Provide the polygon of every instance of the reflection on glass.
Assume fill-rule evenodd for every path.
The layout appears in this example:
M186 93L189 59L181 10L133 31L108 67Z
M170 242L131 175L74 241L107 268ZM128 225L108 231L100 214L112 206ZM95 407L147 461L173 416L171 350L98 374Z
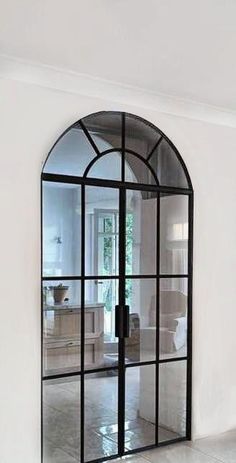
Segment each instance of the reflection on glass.
M110 180L121 180L121 153L117 152L113 152L99 158L93 165L89 170L87 177L89 177Z
M107 371L98 373L85 375L85 383L84 387L85 393L85 399L84 403L85 411L84 438L85 438L84 447L85 461L93 460L116 454L118 451L117 439L115 437L117 433L118 423L118 371Z
M160 137L160 135L155 127L140 118L130 114L126 114L125 119L125 145L126 149L132 150L139 154L146 159L155 146Z
M85 282L85 364L85 368L89 369L109 367L117 365L118 357L118 338L115 337L115 307L118 302L118 280L111 279L113 280L89 280Z
M89 163L96 155L96 153L82 129L78 126L70 129L56 144L46 162L44 169L44 173L49 173L65 175L80 176L82 177L86 168Z
M81 263L81 244L80 240L81 232L81 188L77 185L49 182L43 182L43 272L44 276L60 276L79 275Z
M125 410L125 449L130 450L137 449L146 446L155 444L155 398L156 394L155 385L155 365L146 365L148 366L132 367L126 369Z
M186 361L179 361L177 362L163 363L159 365L159 438L159 442L167 441L176 438L186 436L186 394L187 368Z
M151 185L156 185L157 183L155 177L149 167L143 161L133 154L129 153L125 153L125 181L128 182L138 183L142 184Z
M183 357L187 355L187 305L188 283L187 277L179 279L175 278L165 278L160 280L160 358Z
M156 279L126 279L126 304L129 305L130 309L129 321L130 329L129 337L125 339L125 354L126 362L129 363L141 361L148 361L156 359Z
M121 127L122 121L121 117L121 113L115 112L100 112L98 113L92 114L87 117L83 118L82 122L89 132L91 136L99 151L102 152L108 149L115 148L122 148L121 131L122 133Z
M113 188L97 187L85 187L86 206L85 211L85 271L86 275L117 275L118 271L119 229L119 191Z
M182 188L188 188L188 182L183 168L175 152L169 142L163 138L160 143L156 149L153 153L150 159L150 163L157 175L160 185L167 186L172 186Z
M81 287L79 281L65 281L43 281L43 360L44 376L75 371L79 370L81 361L80 354L80 337L81 315L81 303L80 299Z
M162 194L160 200L160 269L162 274L188 274L188 196L180 195L166 195Z
M135 190L127 190L126 197L126 274L131 275L156 274L156 247L157 237L156 228L157 206L157 200L154 193Z
M59 461L63 461L69 463L76 461L80 461L80 376L71 378L62 378L43 382L43 388L43 463L49 463Z

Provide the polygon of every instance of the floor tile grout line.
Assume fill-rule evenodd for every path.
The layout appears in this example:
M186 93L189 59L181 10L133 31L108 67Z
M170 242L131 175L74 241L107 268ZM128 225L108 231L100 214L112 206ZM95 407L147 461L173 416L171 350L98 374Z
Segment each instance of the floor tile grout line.
M214 462L215 459L215 462L222 463L229 463L225 460L222 460L215 456L211 455L208 453L204 452L201 450L197 448L193 447L190 446L192 445L187 443L184 445L186 445L193 450L194 450L199 453L201 453L201 454L211 458Z

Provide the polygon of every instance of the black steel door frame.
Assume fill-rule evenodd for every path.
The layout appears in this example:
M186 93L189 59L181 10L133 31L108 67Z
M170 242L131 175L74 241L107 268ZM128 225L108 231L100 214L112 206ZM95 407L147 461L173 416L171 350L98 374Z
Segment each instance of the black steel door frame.
M117 367L108 367L86 371L84 367L84 344L85 338L84 295L85 281L95 279L115 279L119 281L119 307L125 307L125 284L126 278L156 278L156 361L150 361L125 364L125 345L124 338L119 338L118 387L118 453L91 461L98 462L115 458L160 446L168 445L172 443L191 439L191 413L192 391L192 270L193 248L193 190L185 188L167 187L156 185L137 184L121 181L105 180L65 175L42 173L41 178L41 290L45 281L76 280L81 282L81 367L79 371L48 376L44 376L43 363L43 295L41 291L41 402L41 450L43 463L43 385L45 381L64 377L80 376L81 382L81 397L80 418L81 426L80 445L81 449L80 458L81 463L87 462L84 457L84 379L86 374L117 369ZM43 277L43 270L43 184L45 182L77 184L81 186L81 275L75 276L68 275L51 277ZM85 276L85 186L107 187L119 189L119 274L114 276L103 276L99 275ZM126 275L125 268L125 246L126 190L136 190L156 193L157 203L157 222L156 230L157 236L156 267L156 275ZM124 450L125 436L125 374L127 368L155 364L156 372L156 411L156 429L155 444L126 451ZM160 282L162 278L187 278L188 284L187 355L183 357L177 357L163 360L159 358L159 323L160 313L159 300ZM160 195L188 195L188 208L189 232L188 237L188 274L160 274ZM163 363L180 361L185 359L187 363L187 387L186 410L186 436L163 442L158 442L159 391L159 365Z

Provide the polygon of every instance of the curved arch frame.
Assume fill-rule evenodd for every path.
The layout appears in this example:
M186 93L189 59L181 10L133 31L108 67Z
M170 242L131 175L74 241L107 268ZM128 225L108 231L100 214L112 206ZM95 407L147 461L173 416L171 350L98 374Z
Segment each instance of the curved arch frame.
M111 112L115 114L122 114L122 147L108 149L102 152L100 152L94 141L83 123L87 116L69 126L56 141L49 152L43 165L41 180L41 185L43 181L65 183L71 183L81 185L83 195L85 185L103 186L120 188L135 189L142 191L156 191L158 196L157 235L160 231L160 194L188 195L189 200L188 204L189 226L188 255L188 272L184 275L160 275L160 268L158 271L158 282L162 278L187 278L188 284L188 324L187 347L187 353L186 357L175 358L174 361L186 360L187 364L187 392L186 403L187 407L186 416L186 436L160 443L156 435L156 444L148 447L149 448L155 447L161 445L168 445L173 442L191 439L191 412L192 390L192 268L193 246L193 189L191 180L186 166L178 150L168 137L158 128L148 121L130 113ZM77 128L81 128L95 151L96 155L88 165L82 177L75 176L45 173L43 171L49 157L53 150L63 137L73 128ZM188 188L183 188L160 185L156 174L149 162L155 150L163 139L170 145L183 169L188 183ZM148 125L157 131L160 136L157 142L150 151L146 159L136 152L125 148L124 137L125 139L125 116L126 114ZM90 168L94 165L97 160L112 152L120 152L123 157L122 177L121 181L91 178L88 176ZM152 174L156 181L156 185L150 185L125 182L124 171L124 159L125 151L140 159ZM72 276L68 275L61 278L57 277L44 277L43 272L43 264L42 262L41 282L49 280L82 280L83 276ZM41 340L43 348L43 297L41 303ZM50 376L45 377L43 367L43 350L42 352L42 384L46 381L55 378ZM157 349L158 355L157 366L164 362L159 357L159 339L157 339ZM56 377L74 376L78 375L78 372L56 375ZM158 391L159 378L158 368L156 368L156 387ZM159 323L159 302L157 302L157 327ZM156 414L158 414L159 407L158 400L158 396L156 396ZM84 463L84 457L83 450L81 450L81 463ZM81 414L81 423L84 418L84 413L82 409ZM145 450L147 447L134 450L137 452ZM42 420L42 437L41 442L43 442L43 417ZM85 243L83 234L82 233L82 247ZM81 406L83 410L82 401L83 391L81 391ZM106 111L95 113L97 115L106 113ZM42 219L42 208L41 211L41 227L43 226ZM83 432L81 429L81 439L84 439ZM156 293L159 294L159 282ZM132 450L124 454L135 453ZM81 360L83 355L81 343ZM160 251L158 248L157 253L159 257ZM42 193L41 195L41 209L42 207ZM165 362L172 361L172 359L165 360ZM151 362L143 362L147 365ZM111 458L106 456L104 460ZM113 458L117 458L116 454Z

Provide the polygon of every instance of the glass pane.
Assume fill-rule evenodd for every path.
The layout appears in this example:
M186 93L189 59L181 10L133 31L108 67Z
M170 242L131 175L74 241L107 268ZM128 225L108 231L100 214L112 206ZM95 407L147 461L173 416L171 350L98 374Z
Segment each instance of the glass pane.
M142 361L156 360L156 279L126 279L126 304L129 305L130 309L129 321L130 329L129 337L125 339L125 355L126 363L130 363Z
M110 180L115 180L120 181L121 179L121 153L117 152L113 152L105 155L100 158L99 157L90 169L87 175L87 177L89 177Z
M47 160L43 170L44 173L50 173L75 176L83 176L85 170L90 161L97 155L81 128L72 128L60 139L53 149L48 159Z
M117 432L118 422L118 371L107 371L98 373L85 375L85 383L84 387L85 391L85 399L84 403L85 409L85 425L84 429L85 445L84 451L85 457L85 461L88 461L108 456L114 455L118 453L118 447L116 439L113 439L113 433Z
M81 261L81 243L80 239L81 233L81 187L77 185L49 182L43 182L43 276L61 276L80 275Z
M126 275L139 275L156 274L156 253L157 231L156 223L157 215L157 204L156 193L153 193L135 190L127 190L126 195Z
M156 369L155 365L149 365L145 366L126 368L125 411L125 446L126 450L131 450L155 444L155 398L156 394L155 385L155 373Z
M118 357L118 338L115 337L115 305L118 304L118 293L119 289L118 280L112 279L114 280L89 280L85 282L85 367L86 369L103 368L117 365Z
M43 386L43 463L61 462L72 463L80 460L80 376L70 378L62 378L48 381L44 381Z
M150 159L150 163L157 175L160 185L167 186L171 186L183 188L187 188L189 187L187 179L183 168L175 152L169 143L164 139L162 140L152 155Z
M86 208L85 209L85 271L86 275L102 276L103 275L118 275L118 266L119 260L118 256L119 244L119 191L113 188L95 187L85 187ZM110 231L108 225L110 223Z
M121 113L115 112L100 112L88 116L81 120L89 132L100 152L113 148L122 148L121 135Z
M179 279L175 278L160 279L160 358L183 357L187 355L187 308L188 282L187 278L183 278Z
M132 150L139 154L145 158L147 157L156 144L160 137L160 135L157 129L147 122L136 116L126 114L125 119L125 137L125 148Z
M160 200L160 261L160 269L162 274L188 274L188 196L180 195L166 195L162 194Z
M81 311L80 304L81 290L80 281L43 281L43 319L44 323L43 334L43 358L44 376L75 371L79 370L81 361L80 354L80 333Z
M166 441L180 437L184 437L186 434L186 395L187 373L187 366L186 361L179 361L177 362L163 363L159 365L159 422L159 442Z
M129 153L125 153L125 181L128 182L144 184L149 185L156 185L157 183L149 167L140 159L134 155Z

